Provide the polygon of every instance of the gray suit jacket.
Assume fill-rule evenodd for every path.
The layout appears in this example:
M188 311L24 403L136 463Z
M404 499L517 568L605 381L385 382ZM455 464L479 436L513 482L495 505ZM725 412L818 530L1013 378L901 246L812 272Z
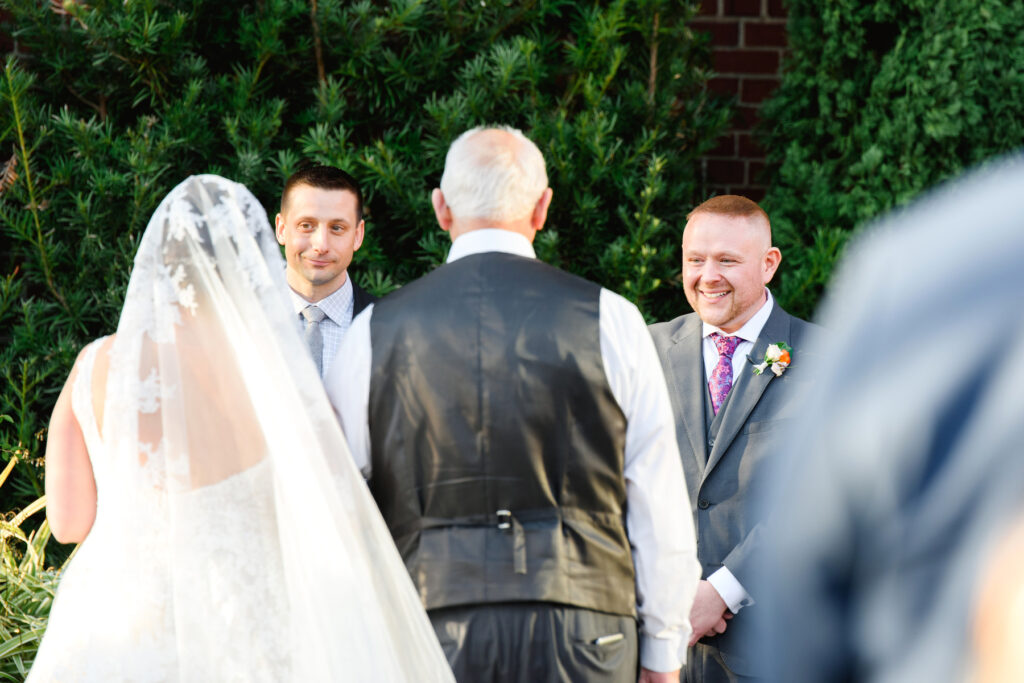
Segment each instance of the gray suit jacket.
M791 366L779 377L769 371L755 376L752 362L746 370L739 372L723 408L717 438L708 440L705 417L706 380L702 352L702 322L695 312L649 327L663 365L676 420L676 432L694 517L698 549L704 579L724 564L749 593L757 568L753 563L762 534L761 522L750 514L750 495L763 480L763 469L782 426L799 415L796 399L800 385L809 379L804 373L808 337L816 327L788 314L776 303L749 358L760 363L769 344L785 341L793 348ZM700 642L719 648L728 666L735 672L749 675L757 673L746 612L757 607L744 609L731 621L725 634Z

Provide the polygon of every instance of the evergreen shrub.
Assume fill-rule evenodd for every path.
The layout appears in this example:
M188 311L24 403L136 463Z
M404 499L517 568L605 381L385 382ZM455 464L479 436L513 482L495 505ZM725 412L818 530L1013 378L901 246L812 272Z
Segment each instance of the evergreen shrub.
M38 498L16 514L4 514L0 520L0 681L24 681L45 628L59 577L59 572L47 566L46 546L51 534L45 518L36 529L28 529L33 516L42 517L46 499ZM0 491L17 462L17 458L12 458L0 473Z
M545 153L555 200L536 246L541 258L606 285L638 303L652 320L677 314L682 296L674 286L682 220L696 198L697 160L716 139L729 113L706 96L706 48L686 25L698 2L659 0L572 1L336 0L1 0L7 19L0 28L17 42L0 76L0 304L0 443L4 460L23 450L13 482L0 495L0 510L26 504L42 493L41 462L45 422L78 350L90 339L114 331L135 251L149 216L165 193L189 174L215 172L248 185L274 216L284 178L309 161L337 165L359 176L367 192L367 238L351 270L360 284L380 295L442 263L448 240L435 225L428 192L439 183L446 149L455 136L475 124L506 123L523 129Z
M1012 0L788 0L790 48L780 88L762 109L762 142L769 155L768 176L772 181L765 203L785 258L776 290L782 304L797 315L810 316L848 237L880 214L904 205L924 190L971 167L1024 144L1024 2ZM964 226L966 239L972 226Z

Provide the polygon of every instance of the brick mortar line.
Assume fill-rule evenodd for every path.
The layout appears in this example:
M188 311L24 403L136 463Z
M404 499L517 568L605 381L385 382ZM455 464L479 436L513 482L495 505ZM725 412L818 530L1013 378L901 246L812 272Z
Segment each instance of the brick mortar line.
M757 17L733 15L695 15L688 26L694 22L703 22L720 24L731 23L742 23L742 22L759 24L780 25L784 25L788 22L788 18L782 17Z

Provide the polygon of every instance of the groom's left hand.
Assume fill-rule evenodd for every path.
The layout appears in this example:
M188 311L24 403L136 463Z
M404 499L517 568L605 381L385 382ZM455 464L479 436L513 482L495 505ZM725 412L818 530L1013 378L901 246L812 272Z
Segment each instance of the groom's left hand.
M726 619L733 617L726 604L712 584L705 580L700 580L690 615L692 634L688 644L691 648L701 637L724 633L727 626Z
M669 672L655 672L642 667L637 683L679 683L680 669Z

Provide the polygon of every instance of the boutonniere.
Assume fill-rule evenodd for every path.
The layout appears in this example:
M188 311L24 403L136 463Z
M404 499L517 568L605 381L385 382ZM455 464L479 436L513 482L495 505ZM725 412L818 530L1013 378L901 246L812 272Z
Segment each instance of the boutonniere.
M778 342L769 346L766 351L763 362L754 366L753 371L755 375L761 375L766 369L770 369L776 376L781 376L785 370L791 363L791 354L792 348L784 342Z

